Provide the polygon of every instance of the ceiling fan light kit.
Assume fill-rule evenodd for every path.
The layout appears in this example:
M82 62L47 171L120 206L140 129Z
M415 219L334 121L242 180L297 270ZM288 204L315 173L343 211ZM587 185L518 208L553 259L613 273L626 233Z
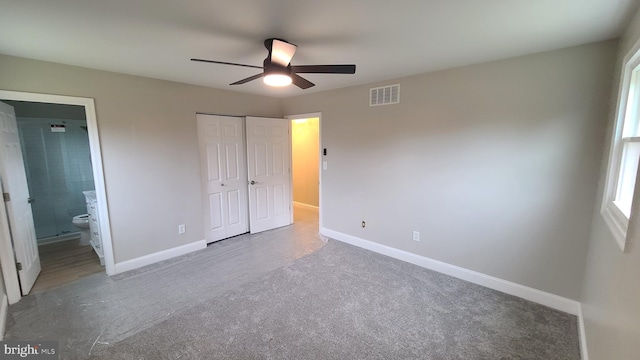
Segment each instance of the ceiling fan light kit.
M269 38L263 42L268 51L268 56L264 61L262 67L235 63L193 58L190 60L202 62L263 69L262 73L232 83L229 85L237 85L246 83L262 77L263 81L266 85L280 87L290 85L292 83L302 89L306 89L316 85L298 75L298 73L348 74L354 74L356 66L352 64L348 65L310 65L292 66L290 62L298 46L281 39L273 38Z
M263 81L266 85L277 87L281 87L290 85L292 82L292 80L290 76L283 74L270 74L264 76Z
M292 71L289 65L290 58L285 57L289 54L292 56L295 51L295 46L294 51L287 53L284 51L273 51L265 60L263 64L264 73L263 82L267 85L276 87L280 87L290 85L292 82ZM278 56L275 60L273 54L278 54Z

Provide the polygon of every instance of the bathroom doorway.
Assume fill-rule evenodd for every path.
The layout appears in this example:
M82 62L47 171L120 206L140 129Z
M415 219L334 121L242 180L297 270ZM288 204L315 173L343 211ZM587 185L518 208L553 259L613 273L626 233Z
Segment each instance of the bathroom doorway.
M32 206L37 240L39 245L64 241L69 238L78 236L80 229L72 224L73 217L87 212L83 191L95 190L90 155L89 142L84 107L71 105L2 100L14 108L16 117Z
M320 190L321 157L320 126L320 114L307 114L288 117L291 121L292 180L293 222L307 221L313 217L314 222L319 221L320 215L320 203L321 199Z
M36 292L60 285L97 272L103 272L100 254L93 247L89 240L89 226L85 193L95 192L95 185L93 175L85 110L84 106L23 101L2 100L14 108L26 174L41 265L41 272L31 291Z
M0 90L0 100L13 108L23 157L30 202L33 214L33 222L42 269L31 291L36 291L55 286L98 272L113 273L114 266L101 156L94 102L93 99L42 94L26 93ZM17 272L9 265L14 263L12 256L4 253L0 260L10 303L16 303L26 290L14 278ZM93 212L101 216L95 218L95 226L86 231L89 210L87 204L91 197ZM89 233L99 228L100 242L94 242ZM7 245L7 239L2 239L3 246L18 246L15 240ZM17 252L15 262L19 260Z

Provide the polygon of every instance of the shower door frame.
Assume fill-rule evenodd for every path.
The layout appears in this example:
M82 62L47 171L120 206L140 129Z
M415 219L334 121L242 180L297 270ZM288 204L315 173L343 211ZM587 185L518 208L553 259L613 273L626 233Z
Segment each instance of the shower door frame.
M104 254L105 268L107 275L115 275L115 265L112 242L106 193L99 132L97 122L94 99L82 97L65 96L48 94L20 92L16 91L0 90L0 100L9 100L48 103L83 106L85 110L91 157L93 174L98 208L100 215L100 225ZM9 289L11 282L4 281L7 286L7 292L13 292L17 289ZM20 293L19 287L16 292ZM4 274L5 277L9 274Z

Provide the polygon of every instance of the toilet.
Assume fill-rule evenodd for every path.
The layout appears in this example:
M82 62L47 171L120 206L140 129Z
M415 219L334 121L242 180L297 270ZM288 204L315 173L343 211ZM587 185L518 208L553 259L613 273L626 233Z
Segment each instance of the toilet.
M80 238L79 245L90 245L91 238L90 233L89 214L83 214L74 216L72 221L73 225L81 229L81 234Z

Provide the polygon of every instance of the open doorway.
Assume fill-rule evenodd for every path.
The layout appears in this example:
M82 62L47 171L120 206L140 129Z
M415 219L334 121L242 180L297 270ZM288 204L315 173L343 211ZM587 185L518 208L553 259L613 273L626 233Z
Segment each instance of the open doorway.
M5 205L9 214L29 196L28 216L0 219L3 229L17 224L28 230L29 236L17 236L12 232L12 239L3 237L0 242L3 251L0 257L9 303L16 303L22 295L26 295L37 280L48 277L56 279L45 286L56 286L61 278L71 281L88 274L105 271L113 275L114 264L99 137L93 99L85 98L17 92L0 90L0 98L4 109L11 113L12 123L17 157L6 158L3 172L5 185L12 183L14 190L28 187L28 194L13 197L5 196ZM22 266L13 266L24 261L24 252L26 248L33 249L27 257L38 265L30 267L39 270L27 279ZM69 267L70 273L51 276L40 272L40 263L45 271L49 264L52 268ZM85 231L86 224L80 224L79 218L86 220L93 211L95 223ZM84 253L88 264L83 263L80 253ZM50 264L52 258L58 257L58 264ZM21 179L11 174L24 173ZM12 161L12 167L7 168L7 161Z
M84 106L8 100L3 98L3 102L13 107L15 113L34 222L34 227L41 265L41 271L31 291L36 292L55 287L92 274L104 271L104 257L101 246L96 237L91 237L90 220L87 204L95 197L95 185L92 168L87 124Z
M309 221L313 218L314 223L319 221L320 213L319 209L321 200L320 191L320 165L321 161L320 138L320 114L310 114L288 117L291 119L292 179L293 222Z

